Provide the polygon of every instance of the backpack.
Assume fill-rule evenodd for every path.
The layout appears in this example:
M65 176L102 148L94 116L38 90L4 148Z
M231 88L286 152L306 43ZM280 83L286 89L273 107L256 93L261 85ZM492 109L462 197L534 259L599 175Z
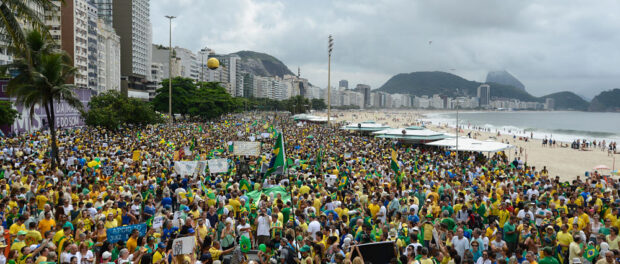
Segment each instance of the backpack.
M286 256L285 263L290 264L296 264L296 253L295 248L294 250L290 244L287 246L282 248L283 252L284 250L287 252Z

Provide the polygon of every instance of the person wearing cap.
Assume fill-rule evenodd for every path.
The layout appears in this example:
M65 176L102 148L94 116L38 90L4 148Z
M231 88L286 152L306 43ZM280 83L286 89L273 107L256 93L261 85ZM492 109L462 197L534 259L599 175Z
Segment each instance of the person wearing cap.
M166 251L166 244L163 242L159 242L156 250L154 254L153 252L153 256L152 263L155 264L159 264L166 261L167 260Z
M101 263L104 264L108 264L115 263L112 260L112 254L108 251L106 251L102 253L101 258ZM154 259L153 263L155 263L155 261ZM155 260L155 256L154 258Z
M21 230L16 233L16 237L12 244L11 245L11 250L14 250L21 251L22 248L26 246L25 240L26 234L27 236L27 231L23 230Z
M303 245L299 250L300 254L301 252L302 259L300 263L303 264L312 264L313 262L311 255L310 257L311 249L309 245Z

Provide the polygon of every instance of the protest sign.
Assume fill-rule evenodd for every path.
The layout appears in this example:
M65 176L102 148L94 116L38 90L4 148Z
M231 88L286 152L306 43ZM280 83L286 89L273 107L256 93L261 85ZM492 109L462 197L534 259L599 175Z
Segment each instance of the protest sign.
M184 175L191 175L195 173L199 174L203 174L207 165L205 161L175 161L174 165L174 169L176 173L183 176Z
M143 224L132 225L113 228L110 228L106 230L107 237L107 241L110 243L115 243L119 241L126 241L129 237L132 231L132 230L137 229L139 232L141 237L145 235L147 230L147 226L146 223L141 223Z
M237 141L236 141L232 144L234 144L233 154L239 156L245 156L243 155L252 156L259 156L260 154L260 147L261 143L259 142Z
M106 176L109 176L113 174L113 166L104 166L102 169L102 174Z
M186 254L191 254L193 251L195 244L195 236L187 236L189 237L184 237L178 238L173 241L172 250L173 256L176 256Z
M153 223L152 227L155 229L161 229L163 227L164 217L162 216L158 216L160 217L156 217L153 219Z
M180 211L176 211L173 216L173 220L172 222L173 226L177 227L181 227L182 223L181 225L180 217L182 216L182 212Z
M219 158L221 159L212 159L208 160L209 172L212 173L218 173L227 172L228 170L228 164L227 159L223 158Z

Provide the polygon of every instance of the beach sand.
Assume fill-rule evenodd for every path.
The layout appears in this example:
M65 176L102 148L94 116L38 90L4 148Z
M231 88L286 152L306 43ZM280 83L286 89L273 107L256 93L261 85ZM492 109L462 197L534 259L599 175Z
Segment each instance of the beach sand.
M510 160L519 157L527 162L528 165L533 166L540 171L545 165L551 177L559 176L564 181L569 181L575 179L578 175L583 179L587 171L592 172L594 167L598 165L605 165L613 169L614 155L609 156L606 150L594 149L587 151L576 150L569 147L563 148L559 146L560 142L554 147L543 147L541 140L537 139L519 140L519 137L513 138L513 135L503 133L498 137L496 132L482 132L475 130L462 129L459 133L463 136L466 136L468 132L472 131L472 137L481 140L485 140L489 139L515 145L515 149L507 150L507 153ZM428 111L404 110L361 111L333 111L331 116L339 116L334 121L342 121L355 123L365 121L374 121L378 123L386 124L394 128L400 127L403 128L407 126L419 124L419 120L424 118L424 114L432 113ZM426 124L426 127L432 130L455 134L457 130L453 127L448 127L444 124L440 126ZM610 171L599 171L604 175L610 173ZM620 155L615 154L616 158L620 160ZM524 149L520 154L520 148ZM618 166L616 163L616 170Z

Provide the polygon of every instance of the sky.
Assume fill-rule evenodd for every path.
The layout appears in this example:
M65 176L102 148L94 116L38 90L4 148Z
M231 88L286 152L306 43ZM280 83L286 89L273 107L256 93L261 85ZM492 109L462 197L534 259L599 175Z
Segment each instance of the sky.
M489 70L507 70L519 79L530 93L537 96L568 90L591 99L601 91L620 87L620 0L548 0L542 1L500 0L266 0L151 0L151 17L154 43L168 45L169 25L165 15L172 15L177 17L172 23L173 45L197 51L207 46L222 54L245 50L268 53L281 60L294 72L301 67L301 75L317 86L327 87L327 37L332 33L334 40L331 67L331 84L336 87L339 80L347 79L350 87L362 82L377 89L395 74L419 71L446 71L471 80L483 82Z

